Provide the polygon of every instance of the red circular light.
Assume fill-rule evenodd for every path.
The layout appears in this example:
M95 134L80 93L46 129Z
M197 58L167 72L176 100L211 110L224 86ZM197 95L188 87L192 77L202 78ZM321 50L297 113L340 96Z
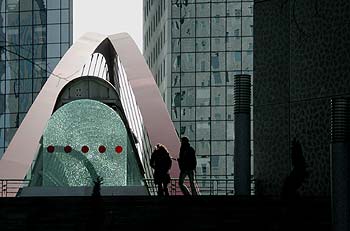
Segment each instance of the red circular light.
M51 145L47 147L47 151L50 153L53 153L55 148L53 148L55 147Z
M116 146L115 150L117 153L121 153L123 150L122 146Z
M82 147L81 150L83 153L87 153L89 151L89 147L85 145L85 146Z
M104 153L106 151L106 147L102 145L100 146L99 147L99 151L100 153Z
M64 147L64 151L67 153L70 153L72 150L71 146L68 145Z

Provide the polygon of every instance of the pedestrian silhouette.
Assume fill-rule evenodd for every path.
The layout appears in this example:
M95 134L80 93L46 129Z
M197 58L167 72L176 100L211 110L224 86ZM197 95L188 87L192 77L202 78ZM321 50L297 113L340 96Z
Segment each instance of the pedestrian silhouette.
M297 138L294 138L292 142L291 159L293 168L289 175L286 177L282 190L282 198L287 200L291 199L295 199L300 196L299 195L298 190L300 188L308 174L307 175L305 159L303 155L302 148L300 142L295 139Z
M184 183L186 176L188 176L190 181L190 184L192 195L197 195L197 192L195 187L194 180L195 171L197 163L195 152L195 151L190 145L188 137L182 137L181 140L181 144L179 156L178 161L179 167L180 169L179 184L181 190L184 195L190 195L190 193L188 189Z
M161 196L165 195L169 195L168 189L168 185L170 182L170 178L169 171L171 167L172 163L169 152L168 151L165 146L161 144L156 144L155 149L152 153L151 157L150 162L151 167L154 169L154 182L157 186L158 190L157 194Z

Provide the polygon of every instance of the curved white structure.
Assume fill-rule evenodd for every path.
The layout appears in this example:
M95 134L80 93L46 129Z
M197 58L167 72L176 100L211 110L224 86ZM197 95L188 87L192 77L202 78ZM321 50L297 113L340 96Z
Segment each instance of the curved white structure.
M121 104L130 129L138 142L137 147L140 160L145 171L145 177L151 177L151 170L148 162L153 146L159 143L165 144L173 157L177 157L180 145L175 129L172 123L153 77L136 45L129 35L125 33L108 36L92 33L88 33L75 42L58 64L31 107L0 162L0 179L24 179L31 168L32 163L35 159L39 149L42 136L49 120L54 111L67 99L73 100L85 98L84 87L78 88L83 92L75 95L63 92L70 83L74 86L73 81L85 74L100 76L106 79L115 89L119 96L119 101L113 104ZM173 164L171 171L172 177L177 177L179 172L177 164ZM90 99L95 89L89 89ZM95 91L103 93L103 83L102 88ZM73 87L67 92L73 92ZM100 63L105 64L102 68ZM102 101L103 95L100 95Z

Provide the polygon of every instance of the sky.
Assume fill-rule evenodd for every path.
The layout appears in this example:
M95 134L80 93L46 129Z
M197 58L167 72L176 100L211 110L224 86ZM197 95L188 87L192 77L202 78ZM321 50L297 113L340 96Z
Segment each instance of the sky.
M107 35L124 32L129 33L138 46L142 53L142 25L143 21L142 0L73 0L73 41L75 41L86 32L95 32Z

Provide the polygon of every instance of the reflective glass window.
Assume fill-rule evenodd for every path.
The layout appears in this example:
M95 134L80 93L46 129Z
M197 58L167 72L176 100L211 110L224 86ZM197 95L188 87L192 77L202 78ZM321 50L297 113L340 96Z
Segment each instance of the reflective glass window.
M61 22L60 21L60 10L48 10L47 13L47 24L52 24Z

